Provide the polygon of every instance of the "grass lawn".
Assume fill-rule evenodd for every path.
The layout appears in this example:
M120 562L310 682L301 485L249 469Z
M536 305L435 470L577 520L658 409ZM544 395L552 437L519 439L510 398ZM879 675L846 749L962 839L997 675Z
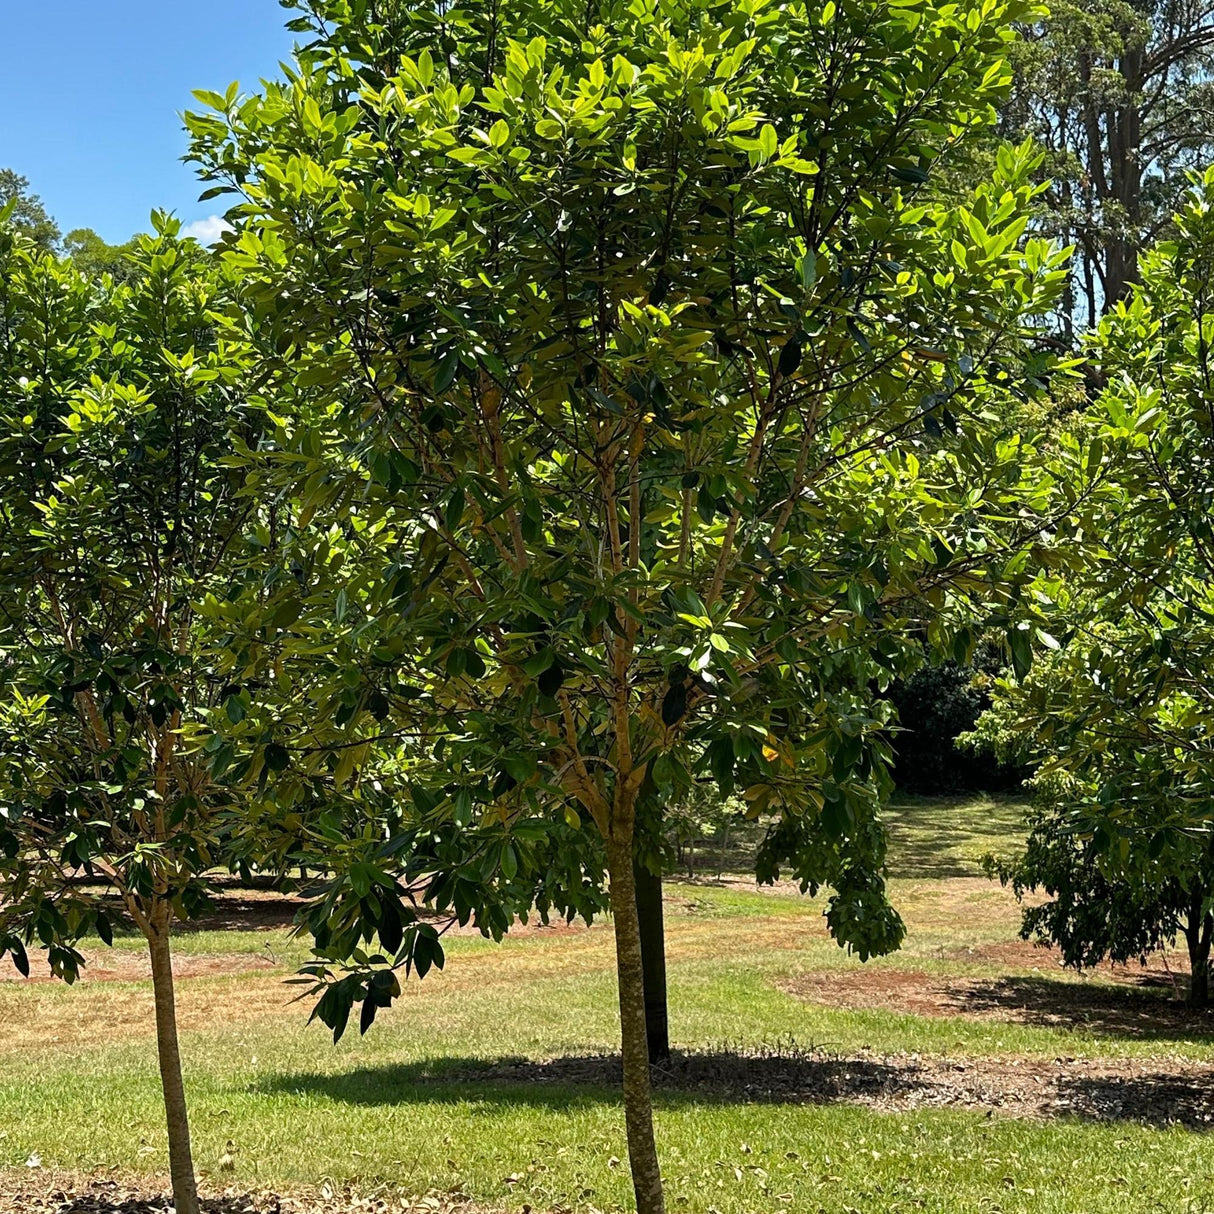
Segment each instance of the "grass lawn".
M452 1191L502 1210L614 1210L629 1202L622 1119L615 1090L602 1074L569 1070L569 1057L609 1054L618 1046L610 925L582 931L531 932L495 946L474 938L453 939L446 972L414 984L366 1038L332 1043L281 983L302 954L280 931L198 933L182 938L181 1020L197 1162L210 1187L384 1182L409 1192ZM960 870L1015 829L1016 809L972 801L899 805L895 818L894 894L911 930L903 953L861 968L827 939L818 904L791 894L675 882L668 889L672 1033L679 1048L699 1052L701 1069L779 1074L781 1057L738 1064L735 1054L770 1051L831 1062L916 1054L945 1068L985 1058L1013 1068L1056 1067L1060 1057L1158 1076L1214 1062L1214 1028L1174 1013L1158 994L1102 978L1075 983L1047 957L1015 944L1016 909L1008 893ZM1125 1212L1214 1210L1214 1141L1202 1131L1120 1113L1015 1117L949 1104L814 1102L737 1081L663 1085L657 1094L659 1138L672 1211L729 1214L775 1211ZM68 988L49 982L0 982L0 1168L21 1168L33 1153L49 1168L88 1172L103 1167L162 1174L165 1152L147 981L109 980ZM958 1014L915 1011L919 992L1016 993L1006 1007Z
M893 876L937 877L978 876L981 872L980 862L984 854L1005 851L1018 840L1025 801L1015 798L995 798L980 796L939 799L898 796L888 808L885 815L891 838L890 871Z

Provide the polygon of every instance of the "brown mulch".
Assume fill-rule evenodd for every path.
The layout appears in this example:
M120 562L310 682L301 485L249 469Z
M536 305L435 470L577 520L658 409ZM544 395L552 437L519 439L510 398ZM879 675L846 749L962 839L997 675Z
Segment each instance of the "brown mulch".
M0 1214L173 1214L172 1200L162 1192L153 1192L136 1181L42 1173L33 1168L26 1172L0 1170ZM385 1189L368 1194L327 1186L282 1194L267 1190L248 1191L234 1188L202 1195L203 1214L476 1214L478 1208L460 1193L432 1194L420 1197Z
M1184 1037L1214 1035L1214 1009L1195 1011L1173 997L1172 985L1151 972L1141 976L1130 969L1111 970L1102 976L1115 982L1027 974L972 978L879 967L803 974L780 985L784 991L806 1001L846 1010L874 1010L933 1017L964 1017L1048 1027L1085 1028L1108 1034L1141 1037Z
M1032 1119L1070 1117L1103 1122L1121 1121L1204 1130L1214 1127L1214 1064L1173 1059L1095 1059L1031 1056L954 1057L865 1051L851 1057L789 1045L766 1051L675 1052L669 1062L652 1070L655 1088L673 1098L762 1103L859 1103L881 1111L898 1112L937 1107L957 1107L989 1114ZM494 1083L619 1085L623 1076L618 1056L562 1057L545 1061L510 1060L472 1067L453 1080L481 1086ZM446 1070L432 1081L452 1083L452 1073Z
M1073 973L1064 970L1057 951L1031 941L1016 939L971 946L966 946L940 951L942 959L984 964L1010 969L1026 969ZM1115 964L1107 960L1084 972L1085 976L1100 977L1117 982L1170 988L1189 973L1189 963L1185 951L1169 950L1164 952L1150 954L1143 963Z

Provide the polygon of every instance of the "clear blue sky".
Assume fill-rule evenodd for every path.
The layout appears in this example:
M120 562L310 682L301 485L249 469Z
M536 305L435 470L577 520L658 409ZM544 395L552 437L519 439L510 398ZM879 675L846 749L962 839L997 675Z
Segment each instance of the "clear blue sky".
M224 89L233 79L252 90L261 78L279 76L278 61L289 57L295 37L283 27L293 14L268 0L0 0L0 164L24 175L64 232L88 226L113 243L147 228L150 210L159 207L174 211L187 222L205 219L223 206L223 197L199 204L200 188L190 167L179 162L187 147L179 115L193 104L192 88Z

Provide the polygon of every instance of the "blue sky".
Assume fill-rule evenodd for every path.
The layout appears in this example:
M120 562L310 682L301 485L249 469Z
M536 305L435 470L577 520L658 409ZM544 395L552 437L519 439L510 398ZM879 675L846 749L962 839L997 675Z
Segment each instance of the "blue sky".
M193 103L192 88L224 89L233 79L252 89L262 77L278 75L278 61L288 57L295 37L283 27L292 14L271 0L37 0L0 0L0 164L24 175L64 231L88 226L113 243L147 228L150 210L159 207L175 211L186 222L205 222L224 200L198 204L199 187L190 167L179 162L187 147L179 115Z

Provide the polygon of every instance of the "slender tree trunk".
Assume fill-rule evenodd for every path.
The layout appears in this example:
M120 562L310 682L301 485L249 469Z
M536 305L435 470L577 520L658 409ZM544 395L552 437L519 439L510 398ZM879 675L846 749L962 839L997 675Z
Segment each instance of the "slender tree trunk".
M163 911L155 914L147 930L153 982L159 1063L167 1127L173 1200L176 1214L199 1214L199 1203L191 1151L186 1101L182 1075L177 1030L174 984L171 966L170 933L170 917L166 906Z
M614 921L623 1059L623 1091L629 1155L638 1214L664 1214L663 1189L654 1133L645 1009L644 972L636 890L633 872L632 839L607 839L607 850L611 905Z
M633 862L642 957L648 1054L650 1064L666 1062L670 1056L666 964L664 934L662 876L653 874L644 864Z
M1197 902L1191 915L1190 922L1184 933L1187 939L1191 973L1187 1003L1190 1007L1204 1009L1210 1005L1210 959L1212 939L1214 935L1214 917L1201 915L1201 903Z
M1094 329L1097 322L1097 315L1095 285L1095 277L1093 265L1090 255L1085 252L1084 257L1084 285L1088 319L1087 324L1088 329Z
M1073 330L1076 305L1074 257L1067 266L1063 297L1063 314L1062 318L1064 337L1068 347L1072 345L1074 335ZM1068 214L1072 206L1072 193L1070 181L1064 177L1061 188L1061 200L1063 212Z
M731 821L727 818L718 852L718 858L716 878L719 882L722 877L731 835Z
M1119 108L1109 110L1106 120L1109 144L1109 190L1111 198L1119 207L1118 227L1109 240L1107 260L1108 272L1104 310L1109 312L1115 302L1129 295L1132 286L1139 281L1138 261L1139 243L1142 238L1141 193L1143 166L1142 160L1140 100L1145 83L1141 76L1145 50L1143 46L1126 47L1120 59L1119 70L1124 80L1124 94L1127 99Z

